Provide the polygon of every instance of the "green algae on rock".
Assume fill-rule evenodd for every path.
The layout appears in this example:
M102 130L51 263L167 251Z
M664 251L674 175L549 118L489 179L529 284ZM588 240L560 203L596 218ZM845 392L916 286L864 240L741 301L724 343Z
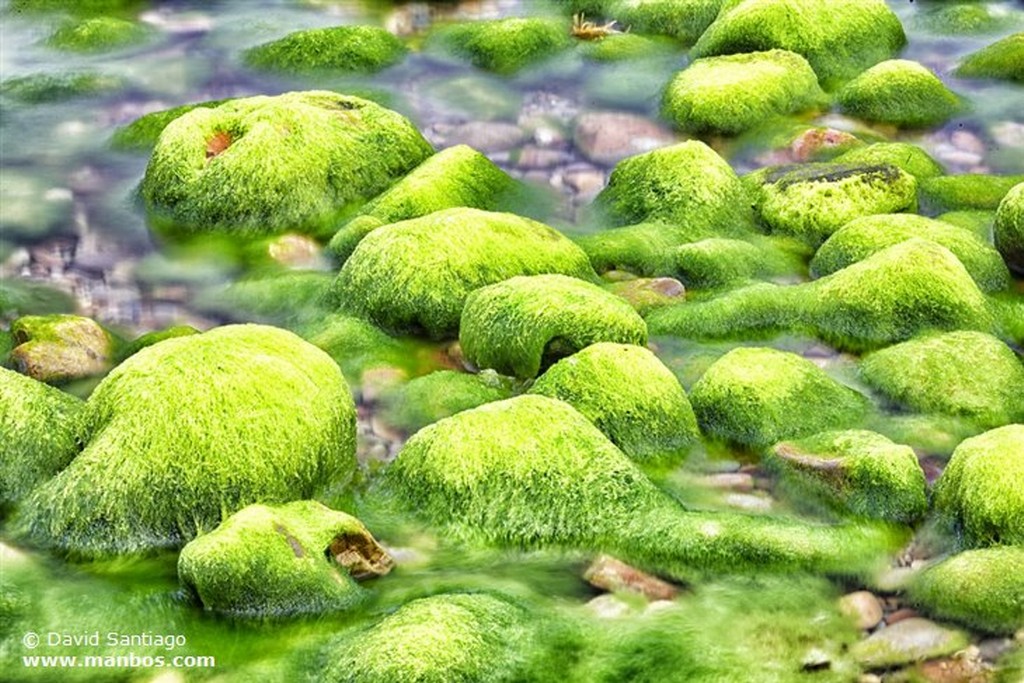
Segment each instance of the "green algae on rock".
M1024 422L1024 365L1012 349L995 337L981 332L959 331L913 339L870 354L861 363L861 374L867 383L878 390L890 401L912 410L967 418L988 429L1014 422Z
M925 477L915 453L909 446L899 445L879 434L861 429L817 434L797 441L780 443L766 453L766 466L780 475L785 489L795 494L802 500L810 498L842 512L865 518L879 519L902 524L913 524L923 517L928 508Z
M172 235L190 235L217 232L246 237L257 237L291 231L328 235L339 217L354 205L375 196L434 152L430 145L405 117L366 100L325 91L308 91L230 100L214 108L198 107L167 123L152 154L140 191L154 228Z
M610 34L597 40L584 41L580 43L579 50L586 58L602 62L613 62L636 59L653 58L675 54L679 48L677 43L669 38L645 36L627 32Z
M871 165L886 164L895 166L919 180L941 175L945 172L943 167L922 149L916 145L908 143L892 142L880 142L855 148L845 152L833 159L833 163L857 165Z
M997 251L969 230L940 221L911 214L883 214L855 219L837 231L819 248L810 264L810 272L815 277L829 275L895 244L917 237L929 240L946 248L958 258L983 291L991 292L1005 290L1011 281L1008 269Z
M682 227L663 223L642 223L601 231L576 238L576 242L587 254L595 270L600 273L616 270L629 272L644 277L672 276L676 269L674 249L683 243L715 237L716 233L699 225Z
M469 293L460 321L459 338L465 358L479 368L489 368L511 376L531 379L552 362L601 341L643 345L647 344L647 328L643 320L627 302L590 282L558 274L511 278Z
M856 427L868 411L868 400L856 391L838 383L810 361L795 354L764 348L741 347L730 351L711 366L691 389L690 399L702 430L707 435L733 443L757 449L764 448L783 440L799 438L829 429Z
M963 174L963 175L943 176L925 179L919 185L919 191L922 208L934 213L965 210L996 210L1003 199L1014 186L1024 182L1024 175L1008 175Z
M712 289L756 279L800 273L804 270L798 250L788 249L769 238L751 237L750 241L734 239L716 238L697 241L679 246L672 252L675 263L674 275L687 287L693 289Z
M607 4L603 14L616 20L630 30L641 33L671 36L688 45L693 44L713 21L724 3L724 0L614 0Z
M119 363L141 350L166 339L199 334L199 330L189 325L175 325L170 327L146 333L125 344L117 353L115 362Z
M561 19L550 17L512 17L503 19L465 22L442 27L431 37L449 50L469 60L474 66L503 75L512 74L569 48L572 43L569 24Z
M338 306L367 318L386 329L404 332L417 332L441 338L453 335L457 330L466 298L474 290L515 276L555 273L587 279L596 278L584 252L557 231L543 224L511 214L487 212L468 208L454 208L378 228L363 238L345 263L331 287L330 300Z
M356 72L373 73L396 63L404 57L406 50L401 40L382 28L371 26L345 25L299 31L291 33L282 38L246 50L243 54L243 60L247 65L258 69L293 72Z
M67 313L73 312L77 305L75 299L67 293L47 285L16 277L2 277L0 281L0 319L11 319L25 315Z
M131 122L115 130L111 140L112 147L119 150L132 151L149 151L156 145L160 135L164 129L170 122L191 111L198 108L214 108L230 100L212 100L186 104L168 109L151 112L143 115Z
M7 79L0 83L0 95L29 104L39 104L57 102L88 96L108 94L121 89L125 81L115 76L91 72L71 72L59 74L40 73Z
M998 545L1024 545L1024 424L1014 424L995 429L964 441L958 446L933 491L934 511L940 520L954 535L960 546L970 548Z
M235 616L275 617L343 611L354 607L368 596L354 580L388 573L393 561L359 520L343 512L334 511L314 501L298 501L278 507L251 505L231 515L215 529L190 541L182 550L178 559L178 573L182 584L207 610Z
M0 441L4 444L0 456L0 511L16 504L35 487L54 476L71 462L78 450L78 419L84 405L79 399L31 378L0 367Z
M1024 82L1024 33L1016 33L1000 40L966 57L954 72L958 76L968 78L991 78Z
M76 557L91 558L180 547L192 538L217 526L227 515L254 502L274 503L307 498L329 487L345 483L355 468L355 412L351 395L338 367L326 354L287 331L257 325L219 327L207 333L166 340L138 352L112 371L92 393L83 411L82 450L67 468L32 492L19 510L15 532L30 542Z
M375 366L404 366L410 363L410 348L363 319L335 312L325 314L305 322L297 327L296 331L305 339L330 355L341 368L349 382L357 382L367 368Z
M755 207L761 219L773 232L792 236L814 247L820 245L835 231L853 219L867 215L893 213L911 209L915 206L917 185L915 178L893 165L852 165L825 163L809 163L766 168L747 177L747 183L755 188Z
M221 286L204 289L195 297L193 305L199 311L228 320L242 322L259 322L291 327L318 318L328 310L321 302L333 279L331 274L320 271L299 271L278 273L243 279Z
M1017 273L1024 274L1024 181L1011 189L1002 200L997 211L993 232L995 245L1004 258L1007 264Z
M434 154L391 187L364 206L358 216L340 228L331 240L328 249L342 262L349 256L363 237L379 226L420 217L444 209L464 207L486 210L498 210L510 208L523 193L522 187L484 155L465 145L457 145Z
M872 67L845 85L836 95L842 113L872 122L885 123L908 128L922 128L941 124L963 110L963 103L959 97L945 86L934 73L919 63L907 60L888 60Z
M140 24L120 18L105 16L98 16L67 24L57 29L47 41L47 45L59 49L73 52L88 53L105 52L137 44L146 40L150 32Z
M926 568L911 580L908 593L911 602L923 610L940 618L955 621L988 633L1011 634L1024 626L1024 574L1020 570L1024 563L1024 547L1004 546L965 551Z
M58 314L42 316L25 316L14 321L10 328L17 344L10 352L9 362L18 371L40 381L55 384L105 373L116 353L116 339L93 319L74 315Z
M555 363L533 385L529 392L559 399L569 404L586 417L628 456L640 463L674 461L682 459L691 445L699 439L699 431L692 407L677 379L649 349L634 345L599 342Z
M955 36L970 34L983 34L998 31L1014 23L1013 18L1005 15L992 13L985 4L969 2L956 2L947 4L943 3L935 7L930 7L916 15L914 24L936 34Z
M403 385L385 391L381 397L382 406L381 417L387 425L396 427L409 434L439 420L483 404L509 398L514 394L514 382L488 370L475 374L445 370L441 370L411 380Z
M742 232L753 224L745 188L728 163L702 141L688 141L624 159L614 167L606 187L594 201L618 226L646 222L664 222L704 228L730 233Z
M733 135L757 126L774 117L815 109L827 104L827 97L820 89L816 75L803 56L783 50L700 58L676 75L666 88L662 103L662 115L683 131L696 134L711 133Z
M676 305L663 307L645 315L651 335L672 335L690 339L717 339L762 338L800 326L804 303L802 290L797 287L784 287L766 283L758 283L736 289L703 301L689 301Z
M697 57L779 49L788 50L803 55L815 70L822 85L829 90L876 63L891 58L905 45L906 38L900 21L883 0L728 0L718 16L696 43L692 54Z

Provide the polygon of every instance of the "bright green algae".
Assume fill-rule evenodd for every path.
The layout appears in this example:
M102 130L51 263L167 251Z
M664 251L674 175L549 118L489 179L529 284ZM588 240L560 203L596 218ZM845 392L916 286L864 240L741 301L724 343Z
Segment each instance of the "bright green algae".
M504 75L512 74L569 48L572 43L568 23L559 18L541 17L513 18L467 22L443 27L437 30L431 39L458 55L467 59L475 66Z
M919 184L919 192L923 213L925 209L933 213L964 210L996 210L1001 202L1014 186L1024 182L1024 175L1012 175L1008 176L977 174L963 174L965 175L944 176L925 179Z
M955 71L956 76L970 78L990 78L1024 82L1024 33L1017 33L1000 40L966 57Z
M919 180L941 175L945 172L943 166L936 161L917 145L897 142L880 142L854 148L834 158L833 162L839 164L864 165L873 165L886 164L895 166Z
M600 341L645 345L647 340L647 328L643 320L626 301L589 282L561 275L539 275L530 277L517 277L473 291L467 298L459 326L459 340L466 358L477 367L493 369L501 373L522 378L533 378L549 363Z
M1015 272L1024 273L1024 181L1011 189L1002 200L997 211L993 230L995 245L1008 264Z
M116 129L111 139L111 144L115 149L131 151L150 151L156 145L160 135L164 129L170 122L191 111L198 108L214 108L230 100L212 100L187 104L168 109L156 111L141 116L130 123Z
M245 63L253 68L303 73L324 71L373 73L396 63L404 57L406 51L402 41L384 29L371 26L335 26L291 33L280 39L246 50L243 56Z
M941 124L963 110L963 104L958 96L946 87L933 72L917 62L905 60L890 60L875 65L844 86L836 95L841 111L852 116L874 122L886 123L909 128L923 128Z
M48 46L72 52L87 53L105 52L137 44L146 40L150 32L146 28L134 22L114 17L100 16L66 24L57 29L47 41Z
M394 426L410 434L439 420L486 403L510 398L514 393L514 383L509 379L488 371L476 374L446 370L442 370L416 378L398 387L385 391L381 398L382 406L381 416L388 425Z
M244 325L219 328L206 333L165 340L135 354L110 373L93 392L82 411L82 449L70 466L32 492L20 508L14 531L31 542L75 556L98 557L179 547L198 534L213 529L230 513L258 500L270 503L306 498L331 486L345 483L355 468L355 418L352 397L337 365L325 354L289 332L264 326Z
M670 276L676 270L672 251L683 243L715 237L715 232L699 226L684 228L666 223L642 223L602 231L576 238L577 244L587 253L595 270L600 273L616 270L626 271L643 277Z

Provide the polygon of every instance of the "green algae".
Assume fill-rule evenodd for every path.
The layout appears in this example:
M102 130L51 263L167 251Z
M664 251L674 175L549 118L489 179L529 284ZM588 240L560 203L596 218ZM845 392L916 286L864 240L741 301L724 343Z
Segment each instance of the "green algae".
M1008 264L1015 272L1024 273L1024 181L1011 189L1000 203L996 215L993 233L995 245Z
M228 320L240 322L250 321L276 324L291 328L319 317L328 310L320 302L334 279L331 274L319 271L287 271L280 273L244 278L233 282L204 289L196 295L193 306L201 312Z
M687 287L693 289L716 289L754 280L802 274L804 270L802 248L772 238L752 237L748 240L716 238L697 241L677 247L673 253L675 268L673 274Z
M837 94L837 100L843 113L872 122L886 123L908 128L923 128L941 124L964 110L964 105L959 96L947 88L934 73L919 63L907 60L889 60L875 65L845 85Z
M509 398L514 394L514 382L491 371L486 371L476 374L446 370L441 370L416 378L393 389L385 390L381 397L381 417L389 425L411 434L428 425L455 414L488 403Z
M469 60L474 66L503 75L513 74L569 48L572 43L568 23L558 18L541 17L513 18L466 22L442 27L435 32L432 39L454 53Z
M996 210L1003 199L1014 186L1024 182L1024 175L1009 175L963 174L965 175L944 176L926 179L919 184L919 192L922 209L926 209L931 213L966 210Z
M857 165L871 165L886 164L895 166L919 180L938 176L944 174L944 168L916 144L893 142L880 142L855 148L841 154L833 159L833 163Z
M1016 33L1000 40L966 57L955 71L955 75L966 78L990 78L1024 82L1024 33Z
M6 79L0 82L0 95L28 104L40 104L58 102L90 96L107 94L121 89L125 85L119 77L89 72L72 72L59 74L40 73Z
M100 16L66 24L55 31L46 42L49 46L70 52L89 53L105 52L134 45L145 41L149 35L149 31L144 27L134 22L114 17Z
M633 225L605 230L576 238L576 242L587 254L595 270L600 274L615 270L628 272L645 277L670 276L676 271L674 249L684 243L716 237L716 233L701 226L684 227L661 223L642 223Z
M118 127L114 132L111 138L112 147L119 150L132 151L150 151L155 147L162 132L170 122L191 111L198 108L215 108L229 100L221 99L186 104L171 108L148 113L123 126Z
M302 73L309 72L351 72L374 73L398 62L404 57L406 50L401 40L382 28L370 26L334 26L294 32L279 39L246 50L243 54L243 60L248 66L259 69Z

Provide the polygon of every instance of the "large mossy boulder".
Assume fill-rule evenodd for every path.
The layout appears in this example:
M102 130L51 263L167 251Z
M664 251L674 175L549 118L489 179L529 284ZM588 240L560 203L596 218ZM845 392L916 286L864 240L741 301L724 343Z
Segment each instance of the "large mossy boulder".
M740 233L752 225L749 200L745 188L728 163L703 142L688 141L625 159L614 167L605 189L596 198L595 203L617 225L626 225L647 222L664 222L721 231L726 234Z
M509 398L515 394L514 382L491 371L473 374L448 370L440 370L411 380L407 383L385 390L381 397L381 417L386 424L411 434L432 423L458 413L488 403Z
M1010 284L1010 274L999 253L970 230L944 222L911 214L884 214L855 219L834 233L818 250L810 263L810 272L815 278L828 275L860 261L891 246L916 237L929 240L946 248L958 258L983 291L990 292L1005 290Z
M958 331L915 339L880 350L867 356L861 363L861 375L867 383L878 390L890 401L903 408L921 412L968 418L984 428L992 428L1015 422L1024 422L1024 364L1014 351L998 339L982 332Z
M487 210L510 208L516 197L521 196L521 186L482 154L465 145L458 145L441 151L427 159L394 185L363 207L358 216L344 225L330 241L329 250L342 262L351 254L360 240L368 233L380 226L423 216L438 211L452 208L465 207Z
M728 0L715 20L694 46L693 54L697 57L779 49L788 50L803 55L814 69L824 87L830 89L876 63L891 58L905 45L906 37L900 21L883 0Z
M919 190L922 212L939 213L953 211L996 211L1002 201L1015 186L1024 182L1024 175L1004 175L964 174L924 179L919 186Z
M612 270L625 271L643 277L671 276L676 270L674 251L678 246L694 241L716 237L716 232L700 226L681 226L664 223L643 223L604 230L576 238L577 244L587 253L595 270L602 274Z
M487 212L468 208L455 208L378 228L363 238L345 263L331 287L329 298L336 305L365 317L386 329L402 332L424 333L432 337L450 337L459 329L459 321L466 298L474 290L515 276L554 273L587 279L596 278L586 254L567 238L546 225L511 214Z
M448 50L470 61L474 66L503 75L510 75L569 48L572 43L569 23L556 17L513 17L503 19L465 22L442 27L430 38Z
M958 96L946 87L934 73L919 63L907 60L888 60L872 67L844 86L836 95L842 113L872 122L891 124L906 128L922 128L941 124L954 116L963 109L963 104Z
M752 280L790 275L797 276L802 275L805 269L800 249L782 243L777 238L753 237L748 240L717 238L701 240L678 246L672 253L675 267L672 273L689 289L713 289L731 286Z
M1024 275L1024 181L1011 189L1002 200L997 211L995 223L993 230L995 245L1009 266L1017 273Z
M804 297L799 287L785 287L767 283L757 283L737 288L704 300L686 301L680 304L662 307L645 315L651 336L671 335L689 339L713 340L720 339L745 340L765 338L801 326L801 318L804 314Z
M1006 546L966 551L926 568L912 580L908 590L910 601L927 612L940 618L955 621L985 632L1001 634L1012 634L1024 626L1024 572L1020 571L1024 563L1024 546Z
M559 399L569 404L586 417L628 456L640 463L679 461L700 436L693 410L683 389L671 371L648 349L634 345L601 342L587 347L581 351L558 362L546 371L533 385L529 392Z
M361 603L368 595L354 580L387 573L393 561L358 519L311 501L298 501L279 507L252 504L233 514L215 529L189 542L178 557L178 573L182 584L189 593L195 596L206 610L234 616L273 617L343 611Z
M33 491L19 510L15 531L29 542L79 557L99 557L180 547L199 534L214 529L229 514L255 502L276 503L306 498L347 482L355 468L355 412L351 395L337 365L326 354L288 331L257 325L219 327L206 333L165 340L135 354L112 371L91 394L82 413L84 447L68 467Z
M1000 40L967 56L957 68L955 72L957 76L968 78L984 78L999 79L1024 82L1024 33L1016 33Z
M141 194L155 228L171 235L189 235L216 232L245 237L255 237L291 231L330 236L339 217L358 203L374 197L433 153L432 147L405 117L366 100L324 91L309 91L231 100L212 108L198 107L169 122L160 135L142 181Z
M131 46L145 41L150 34L149 30L141 24L121 18L109 16L97 16L78 21L71 21L59 27L46 41L48 46L64 51L80 53L101 53Z
M868 215L896 213L912 209L916 204L917 180L894 165L885 164L868 166L822 163L813 163L765 168L748 177L748 183L755 188L755 205L761 220L775 233L792 236L815 248L842 226L854 219Z
M459 328L459 338L465 358L477 367L493 369L500 373L521 378L532 378L552 363L598 342L645 345L647 341L647 326L629 303L596 285L579 279L560 275L539 275L530 277L517 277L474 291L467 297Z
M683 131L695 134L738 134L778 116L799 113L826 105L827 97L820 89L816 75L803 56L783 50L767 51L698 59L674 77L665 90L662 103L662 115Z
M396 63L404 57L406 50L402 42L396 37L382 28L371 26L346 25L297 31L277 40L248 49L242 54L245 64L258 69L291 72L352 72L373 73Z
M1024 424L1015 424L995 429L964 441L958 446L934 489L933 500L934 510L944 526L953 533L959 545L970 548L998 545L1024 545Z
M80 399L28 377L0 367L0 441L3 445L0 449L0 510L13 506L35 487L54 476L72 461L78 451L78 436L79 416L84 405Z
M766 454L766 465L779 475L783 488L792 497L804 505L810 501L845 514L903 524L913 524L925 515L928 508L925 475L912 448L896 444L882 435L862 429L821 433L804 439L779 443Z
M877 165L882 164L893 165L920 180L941 175L945 172L944 167L917 145L899 142L879 142L854 148L841 154L833 159L833 163L853 165Z
M693 44L714 20L725 0L612 0L608 2L602 2L596 11L589 11L584 7L573 8L573 12L581 12L588 18L598 15L617 20L620 25L628 27L630 32L670 36L688 45Z
M740 573L752 571L809 569L853 575L878 561L898 540L891 529L867 524L824 526L732 513L690 512L658 488L586 418L564 402L544 396L525 395L464 412L430 426L413 435L385 473L383 484L398 503L457 538L475 539L511 548L555 547L607 552L629 563L675 578L691 578L699 571Z
M767 348L740 347L731 351L710 366L691 389L690 398L702 431L707 435L732 443L757 449L764 448L783 440L795 439L831 429L857 426L868 410L868 400L856 391L837 382L810 361L795 354Z

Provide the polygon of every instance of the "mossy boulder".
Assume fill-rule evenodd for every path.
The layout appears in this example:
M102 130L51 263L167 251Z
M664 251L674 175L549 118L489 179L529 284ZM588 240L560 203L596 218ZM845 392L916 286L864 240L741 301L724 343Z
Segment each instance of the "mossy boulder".
M713 21L724 3L724 0L613 0L602 13L610 19L615 19L630 30L640 33L671 36L686 44L693 44Z
M945 86L934 73L919 63L907 60L888 60L872 67L844 86L836 95L842 113L872 122L885 123L907 128L922 128L941 124L963 110L963 104L959 97Z
M767 51L698 59L674 77L666 88L662 103L662 115L683 131L695 134L738 134L778 116L798 113L827 105L827 97L820 89L816 75L803 56L783 50Z
M748 177L748 183L755 187L755 205L761 219L773 232L790 236L816 247L846 223L860 216L901 212L915 207L917 184L915 178L893 165L853 165L821 163L769 167Z
M788 250L765 238L746 240L719 238L714 238L681 245L674 250L675 274L683 284L692 289L712 289L756 279L799 274L804 270L798 250Z
M134 45L145 41L150 33L144 26L129 20L107 16L98 16L66 24L55 31L46 42L49 46L66 51L84 53L94 53L105 52Z
M579 44L580 53L589 59L601 62L615 62L638 59L654 59L671 55L677 53L679 49L678 43L668 38L656 36L641 35L629 32L621 32L607 35L599 39L583 41Z
M1024 82L1024 32L1011 35L967 56L956 69L955 74L960 77L971 78L987 78L1009 80L1020 82Z
M971 548L999 545L1024 545L1024 424L1015 424L995 429L964 441L958 446L934 489L933 500L934 509L940 520L955 536L961 546Z
M345 263L332 285L329 297L335 305L365 317L388 330L421 333L434 337L452 336L458 329L460 316L467 297L474 290L515 276L557 273L587 279L596 278L585 253L567 238L548 226L513 214L488 212L466 208L455 208L378 228L363 238Z
M1001 14L993 14L984 3L964 2L939 3L935 6L924 9L915 16L914 24L930 32L943 35L958 36L968 34L982 34L995 32L1015 23L1015 17Z
M868 411L868 400L856 391L837 382L810 361L795 354L767 348L740 347L731 351L710 366L691 389L690 398L702 431L709 436L751 448L763 448L784 440L799 438L830 429L857 426Z
M926 568L912 580L908 591L911 602L927 612L940 618L955 621L985 632L1010 635L1024 626L1024 574L1019 570L1024 564L1024 547L1007 546L966 551Z
M530 277L517 277L474 291L467 297L460 324L459 337L465 358L479 368L491 368L501 373L522 378L531 378L555 361L601 341L645 345L647 341L647 328L643 320L626 301L589 282L561 275L539 275Z
M1007 175L965 174L952 176L943 176L923 180L919 186L922 209L934 213L967 210L997 210L1001 202L1013 187L1024 182L1024 175Z
M997 211L993 233L996 247L1003 256L1007 264L1017 273L1024 274L1024 181L1011 189L1002 200Z
M798 287L788 287L767 283L756 283L727 291L711 298L691 301L660 308L644 316L652 336L671 335L689 339L762 339L799 327L804 313L804 295Z
M649 349L633 345L603 342L592 345L573 355L558 361L535 382L529 392L559 399L569 404L586 417L628 456L640 463L680 460L692 444L699 439L699 431L692 407L677 379Z
M624 225L648 222L664 222L705 228L730 233L741 232L752 225L748 196L742 183L728 163L703 142L688 141L625 159L614 167L606 187L595 200L597 207L606 213L615 224Z
M867 355L860 366L864 380L896 405L916 411L968 418L985 428L993 428L1013 422L1024 422L1024 365L1013 350L992 335L972 331L958 331L911 340Z
M308 72L354 72L373 73L397 63L404 57L406 50L401 40L382 28L371 26L345 25L299 31L291 33L282 38L246 50L243 54L243 61L249 66L258 69L301 73Z
M717 233L701 226L684 227L662 223L643 223L601 231L575 239L577 244L587 253L595 270L600 274L613 270L629 272L644 277L655 277L672 275L676 269L675 249L681 244L715 237Z
M65 101L78 98L108 94L121 89L124 85L123 79L110 75L87 71L56 73L38 73L7 79L0 83L0 95L28 104L40 104Z
M377 366L405 366L410 363L413 352L409 344L390 336L371 323L353 316L337 313L328 313L299 326L296 331L305 339L330 355L341 368L349 382L356 382L367 368Z
M893 56L906 44L906 37L900 21L883 0L728 0L715 20L692 49L695 57L780 49L788 50L803 55L815 70L823 86L830 89L875 64Z
M80 316L59 315L27 316L18 319L11 324L11 331L17 345L10 351L9 364L20 372L40 381L56 384L101 374L108 370L116 352L116 339L93 319Z
M231 100L214 108L198 107L167 123L152 154L140 191L154 227L173 236L219 232L245 237L256 237L292 231L318 235L331 234L339 216L353 206L375 196L434 152L431 146L405 117L366 100L324 91L309 91Z
M456 537L471 538L513 548L555 547L607 552L630 564L673 578L691 578L699 571L742 573L750 571L811 569L852 575L877 561L898 540L891 529L870 525L823 526L731 513L691 512L658 488L586 418L564 402L544 396L526 395L466 411L421 430L406 443L396 460L387 469L382 483L397 503Z
M367 592L356 583L356 579L388 573L393 561L358 519L311 501L298 501L278 507L251 505L231 515L215 529L189 542L178 557L178 573L182 584L207 610L235 616L273 617L343 611L353 607L367 598Z
M330 241L329 249L341 262L346 259L365 235L380 226L423 216L441 210L460 207L494 210L509 208L522 193L520 185L481 153L465 145L458 145L441 151L427 159L394 185L363 207L358 216L344 225Z
M111 144L113 148L126 151L147 151L152 149L156 144L162 131L170 122L191 111L198 108L215 108L229 100L212 100L186 104L171 108L152 112L139 117L130 123L116 129L111 139Z
M78 451L78 420L84 404L79 399L35 380L0 367L0 440L4 445L0 452L0 510L15 505L32 489L55 475L72 461Z
M834 158L833 163L857 165L871 165L886 164L895 166L919 180L939 176L945 172L943 167L926 152L916 145L908 143L892 142L881 142L854 148Z
M791 496L804 503L810 499L843 513L865 518L879 519L902 524L913 524L923 517L928 508L925 477L914 451L908 446L896 444L880 434L861 430L847 430L821 433L801 440L778 444L766 454L766 465L780 476L784 488Z
M170 327L146 333L125 344L122 348L118 350L116 359L118 363L126 359L141 350L167 339L200 334L199 330L189 325L175 325Z
M471 62L474 66L503 75L510 75L571 47L570 24L560 18L548 17L515 17L494 20L465 22L443 27L432 36L432 40Z
M988 292L1004 290L1011 284L1009 272L998 252L987 243L968 230L948 223L911 214L885 214L855 219L837 231L819 248L810 264L811 275L819 277L831 274L891 246L916 237L929 240L945 247L959 259L981 289Z
M92 393L82 413L84 447L68 467L33 491L23 504L16 519L16 534L35 544L80 557L99 557L181 547L195 536L215 528L227 515L254 502L276 503L306 498L347 481L355 467L355 417L352 397L338 367L326 354L287 331L256 325L222 326L207 333L165 340L135 354L112 371Z
M515 394L514 381L487 370L477 374L440 370L411 380L407 383L385 391L381 398L382 405L381 417L389 425L411 434L432 423L463 411L491 402L509 398Z

